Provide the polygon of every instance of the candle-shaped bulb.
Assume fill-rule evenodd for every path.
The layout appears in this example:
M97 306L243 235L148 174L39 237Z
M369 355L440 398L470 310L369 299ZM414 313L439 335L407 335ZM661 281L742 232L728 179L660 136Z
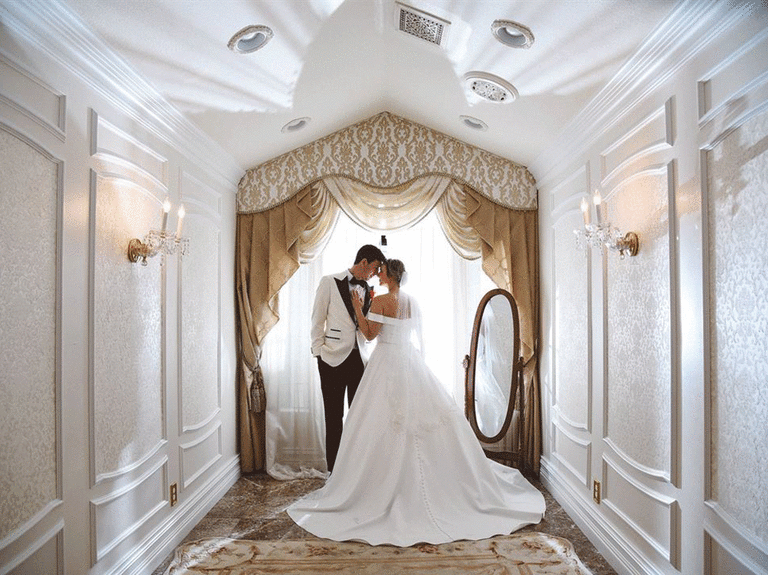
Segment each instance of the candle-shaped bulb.
M580 206L583 216L585 226L590 224L590 217L589 204L586 198L582 197Z
M601 196L599 191L595 190L593 197L593 202L595 206L597 221L598 225L602 224L601 204L602 202Z
M162 226L161 231L165 233L167 226L168 215L171 208L170 200L166 199L163 204L163 211Z
M185 209L183 204L179 207L178 214L178 221L176 233L176 238L181 238L181 233L183 224L183 220L185 215Z

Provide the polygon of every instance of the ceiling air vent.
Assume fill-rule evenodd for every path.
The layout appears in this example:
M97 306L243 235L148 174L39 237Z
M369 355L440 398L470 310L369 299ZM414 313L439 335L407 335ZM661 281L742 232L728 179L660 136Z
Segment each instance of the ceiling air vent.
M448 26L450 26L450 22L433 15L404 4L397 2L395 4L395 13L396 25L399 30L407 34L411 35L439 46L444 42Z
M485 72L473 71L465 74L464 79L469 90L481 98L494 103L508 103L514 101L519 95L515 87L500 77Z

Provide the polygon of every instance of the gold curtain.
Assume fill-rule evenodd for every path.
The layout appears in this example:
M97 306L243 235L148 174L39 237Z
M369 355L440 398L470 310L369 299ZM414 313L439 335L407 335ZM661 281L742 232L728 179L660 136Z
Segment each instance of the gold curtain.
M538 372L539 318L538 235L538 221L537 212L512 210L495 204L468 187L464 185L467 207L467 221L482 239L482 268L498 286L508 290L515 298L520 316L521 336L521 352L524 363L523 385L524 397L522 444L525 468L538 475L542 445L541 428L541 399Z
M237 300L237 339L239 348L237 372L238 400L238 432L242 472L250 472L263 469L265 461L265 422L266 398L260 362L262 344L266 335L279 319L278 310L278 292L299 267L301 262L322 250L338 215L338 206L312 186L307 186L286 202L268 211L250 214L238 214L236 233L235 285Z
M538 355L538 266L537 211L513 210L494 203L469 187L442 176L428 176L398 187L397 192L375 188L344 178L328 178L305 187L288 201L265 212L238 215L236 257L239 359L238 371L239 431L242 471L247 472L263 469L265 454L264 414L266 401L259 362L261 346L265 336L278 320L277 307L279 291L303 262L311 261L326 244L341 209L360 224L371 229L394 229L412 226L434 207L446 237L458 254L468 259L483 258L483 269L496 284L512 293L520 310L523 357L525 361L525 414L523 440L529 470L538 473L541 450L541 411L536 359Z

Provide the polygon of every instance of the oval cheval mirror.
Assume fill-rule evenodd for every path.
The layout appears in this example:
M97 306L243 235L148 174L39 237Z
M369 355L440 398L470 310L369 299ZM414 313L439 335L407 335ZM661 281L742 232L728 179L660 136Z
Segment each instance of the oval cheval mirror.
M465 376L465 414L477 438L483 445L484 452L490 458L519 467L521 462L521 436L523 419L522 398L522 359L520 355L520 326L518 309L513 296L505 289L494 289L485 294L480 302L475 316L469 354L464 358Z

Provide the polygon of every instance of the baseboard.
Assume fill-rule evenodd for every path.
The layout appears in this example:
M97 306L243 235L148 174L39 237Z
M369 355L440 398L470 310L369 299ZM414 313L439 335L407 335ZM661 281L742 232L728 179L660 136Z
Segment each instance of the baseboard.
M128 555L107 573L107 575L145 575L152 572L178 545L195 525L202 519L240 477L240 462L238 454L222 466L218 473L209 478L191 497L182 503Z
M656 575L662 573L645 558L607 521L603 515L595 512L590 501L587 501L575 491L568 481L564 480L552 463L542 456L541 461L541 482L614 569L621 575Z

